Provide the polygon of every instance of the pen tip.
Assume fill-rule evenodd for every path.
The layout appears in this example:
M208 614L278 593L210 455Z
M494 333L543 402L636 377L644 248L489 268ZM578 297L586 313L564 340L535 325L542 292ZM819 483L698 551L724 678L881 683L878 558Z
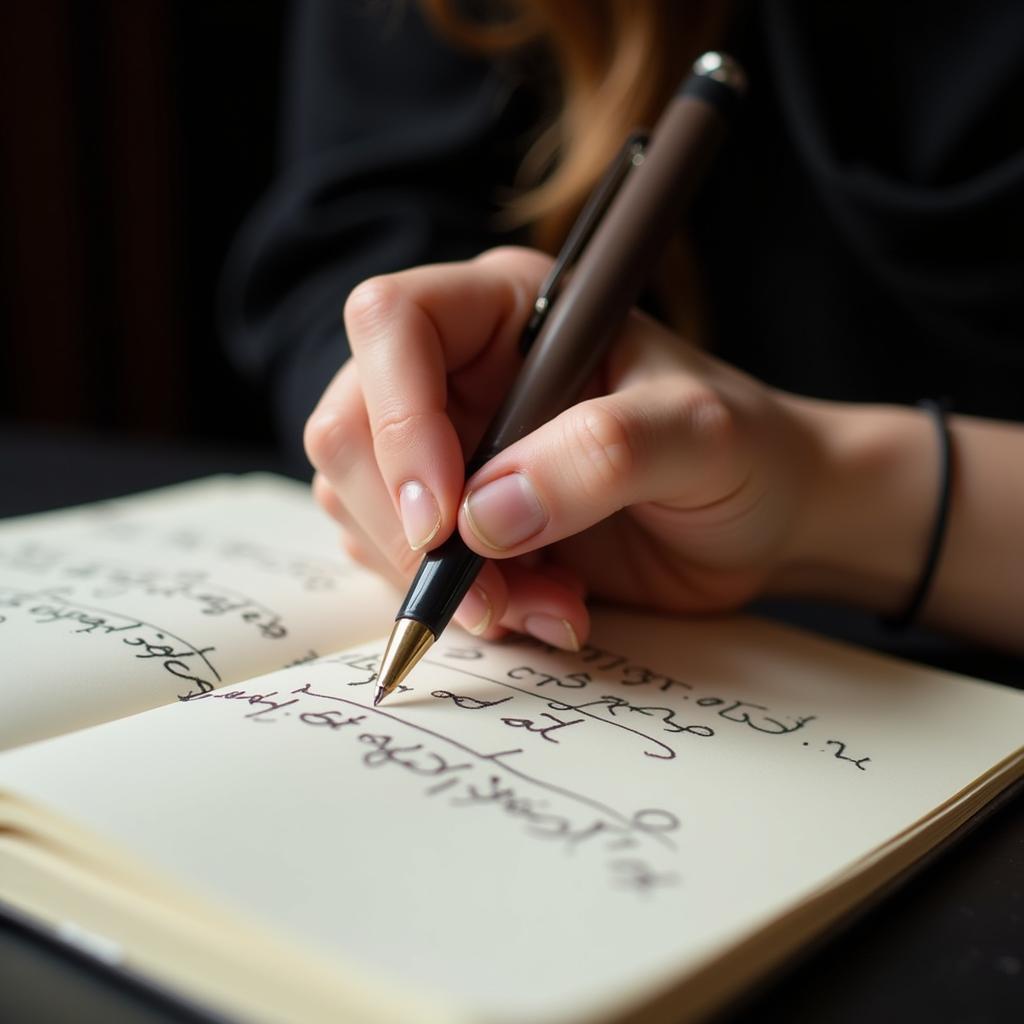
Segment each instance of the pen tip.
M376 707L383 699L392 693L435 640L434 635L426 626L415 620L400 617L395 624L377 674L378 684L373 703Z

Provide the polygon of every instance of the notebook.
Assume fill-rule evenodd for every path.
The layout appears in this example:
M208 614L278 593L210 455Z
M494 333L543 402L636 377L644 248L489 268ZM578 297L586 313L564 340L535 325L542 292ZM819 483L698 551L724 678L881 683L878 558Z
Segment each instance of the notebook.
M373 679L400 596L343 558L330 525L298 483L257 475L220 477L124 499L0 523L0 908L115 968L234 1021L579 1022L698 1020L715 1011L905 872L1024 773L1024 693L894 660L748 616L681 620L609 607L595 609L592 641L575 655L518 635L490 645L452 627L387 703L372 707Z

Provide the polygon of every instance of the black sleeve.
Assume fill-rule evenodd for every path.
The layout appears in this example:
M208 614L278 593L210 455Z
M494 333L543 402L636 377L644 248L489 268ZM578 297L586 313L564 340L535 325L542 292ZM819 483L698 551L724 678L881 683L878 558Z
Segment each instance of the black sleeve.
M341 3L336 0L307 0L295 9L287 55L280 171L276 183L245 225L228 260L222 294L224 327L231 356L239 367L257 377L272 399L279 435L289 456L302 466L301 437L303 423L327 383L349 354L340 314L349 291L365 277L422 263L465 258L510 238L495 227L495 197L514 172L519 117L509 76L498 67L455 52L421 16L415 3Z
M921 398L945 398L958 413L1021 421L1024 417L1024 105L1024 9L1019 0L989 0L985 5L937 4L929 0L860 0L856 3L810 3L800 0L750 4L738 54L746 65L751 86L694 213L696 244L717 354L777 388L831 400L912 403Z

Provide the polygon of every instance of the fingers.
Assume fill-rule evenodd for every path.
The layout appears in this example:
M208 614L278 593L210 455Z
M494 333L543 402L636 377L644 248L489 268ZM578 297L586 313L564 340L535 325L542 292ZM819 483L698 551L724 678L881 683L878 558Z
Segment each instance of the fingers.
M501 627L508 603L508 589L504 574L493 562L486 562L455 613L455 620L471 634L489 639L498 639L505 631Z
M456 619L469 633L495 640L509 630L529 634L546 643L565 650L577 651L589 635L590 619L584 600L585 591L577 575L547 562L532 568L512 560L498 564L488 561L456 613Z
M456 614L456 621L469 632L489 640L498 639L509 630L529 634L547 644L565 650L578 651L589 635L590 621L582 587L577 578L550 565L531 568L513 561L498 563L487 561Z
M384 578L400 592L407 582L402 575L380 550L345 507L326 478L318 472L313 478L312 487L315 500L340 526L339 543L347 555L358 564Z
M448 378L471 365L489 364L477 374L476 401L488 412L498 403L517 362L516 341L538 284L548 265L546 257L524 250L500 250L470 262L422 267L366 281L354 290L345 306L345 320L361 384L374 460L411 547L418 550L439 544L453 530L464 481L465 451L448 412ZM311 445L333 430L332 421L351 416L342 406L348 392L329 387L310 420Z
M632 504L659 503L690 511L706 507L733 495L750 475L750 459L733 414L716 392L688 375L677 373L578 404L500 454L468 481L459 519L459 530L469 546L484 556L504 558L522 554L579 532Z
M564 650L579 651L589 635L590 621L579 581L551 566L532 569L514 562L501 562L500 567L507 586L507 604L500 623L505 628L532 635L543 642Z
M350 361L334 378L322 400L331 402L332 415L309 420L305 436L307 452L319 476L328 483L336 498L328 510L351 532L358 526L357 536L364 538L385 560L399 579L410 579L420 559L406 540L394 504L375 463L369 424L362 397L357 367ZM435 511L433 526L435 533L439 526L439 515Z
M345 545L354 558L404 587L426 551L443 541L456 525L473 550L502 560L500 570L489 561L458 611L457 618L470 631L490 637L507 628L526 631L556 646L574 648L585 639L589 626L580 583L545 564L527 566L507 561L589 527L629 504L667 502L689 510L720 499L742 483L745 465L731 413L712 388L699 384L709 359L688 349L680 357L677 339L634 316L605 379L621 391L581 403L501 454L472 479L461 507L465 455L475 420L486 423L517 369L519 331L549 260L527 250L500 250L466 263L424 267L367 281L354 291L344 311L354 356L329 385L306 427L306 449L318 472L317 497L343 526Z
M455 614L456 621L471 634L491 640L500 638L508 629L529 633L544 642L563 649L578 650L589 634L589 615L584 604L585 590L576 574L557 565L542 563L533 568L507 561L500 566L487 561ZM318 473L313 479L313 493L318 502L341 526L341 542L347 553L361 565L388 579L400 592L410 583L383 555L369 536L350 515L325 477Z

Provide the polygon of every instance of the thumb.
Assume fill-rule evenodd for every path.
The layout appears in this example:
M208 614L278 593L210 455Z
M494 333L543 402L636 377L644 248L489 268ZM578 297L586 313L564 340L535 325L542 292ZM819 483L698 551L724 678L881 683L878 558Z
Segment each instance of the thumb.
M683 509L701 509L734 494L749 475L749 448L733 413L717 393L692 377L676 374L666 379L634 385L625 390L578 404L499 454L469 480L459 516L459 529L468 546L489 557L511 557L547 545L588 528L625 507L645 502L657 502Z

